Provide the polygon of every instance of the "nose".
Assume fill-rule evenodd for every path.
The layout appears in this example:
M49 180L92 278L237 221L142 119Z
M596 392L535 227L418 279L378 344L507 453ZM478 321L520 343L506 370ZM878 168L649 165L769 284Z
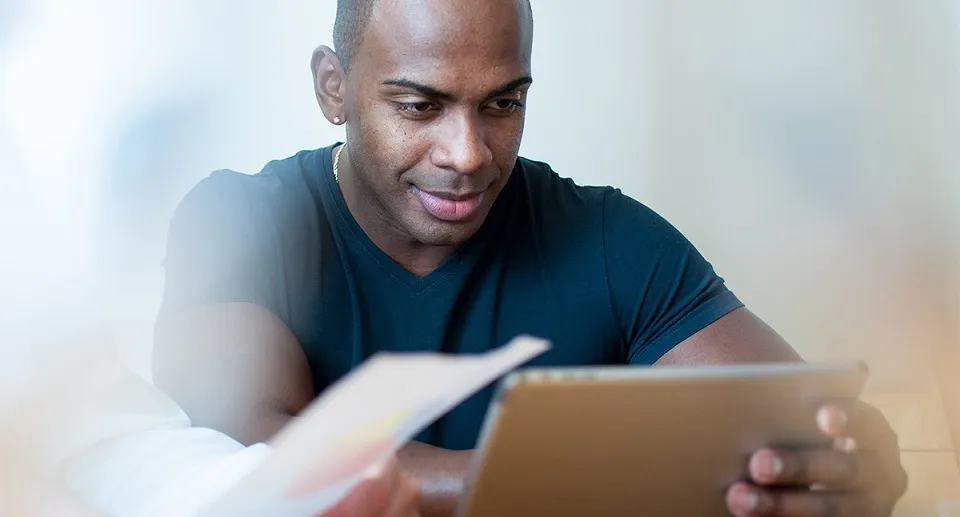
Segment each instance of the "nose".
M461 113L448 117L431 156L433 162L437 167L454 171L460 174L473 174L491 163L493 159L492 152L486 142L483 127L475 114Z

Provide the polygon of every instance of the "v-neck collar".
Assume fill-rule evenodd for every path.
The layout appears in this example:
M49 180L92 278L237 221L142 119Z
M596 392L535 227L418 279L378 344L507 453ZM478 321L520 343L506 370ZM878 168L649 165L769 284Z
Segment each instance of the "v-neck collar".
M474 262L501 225L505 214L513 200L512 192L517 181L519 159L512 172L511 177L498 196L484 222L475 234L443 261L439 267L425 276L420 277L410 272L384 252L372 241L349 210L342 192L333 175L332 160L332 150L343 143L339 142L320 150L314 155L319 162L314 164L319 175L325 197L333 204L335 214L367 254L396 280L418 294L423 292L459 271L470 268L470 264L460 268L465 262Z

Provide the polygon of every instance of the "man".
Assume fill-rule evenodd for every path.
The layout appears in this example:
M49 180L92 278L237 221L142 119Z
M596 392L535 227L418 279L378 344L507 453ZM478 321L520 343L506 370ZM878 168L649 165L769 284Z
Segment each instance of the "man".
M181 403L197 424L221 430L248 444L267 440L323 389L377 350L467 353L485 351L523 333L546 337L554 347L535 364L566 365L610 364L667 365L800 360L796 353L772 330L743 307L694 247L661 217L613 188L583 188L556 175L547 164L517 157L531 77L532 13L526 0L340 0L332 48L319 47L311 60L318 103L329 122L346 125L346 142L273 162L255 177L221 170L189 192L173 218L166 260L167 285L157 328L155 381ZM894 434L879 413L861 404L826 406L815 416L825 432L856 444L856 451L757 451L749 463L752 480L729 487L726 503L735 515L888 515L906 486ZM463 486L463 478L491 393L487 390L456 408L402 451L400 463L420 481L424 515L449 515Z

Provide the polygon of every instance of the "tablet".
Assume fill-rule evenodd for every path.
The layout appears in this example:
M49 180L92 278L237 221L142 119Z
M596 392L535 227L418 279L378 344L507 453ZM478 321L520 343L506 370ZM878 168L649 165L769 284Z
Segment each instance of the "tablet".
M535 368L517 371L503 379L490 406L457 512L458 517L567 516L597 515L606 517L648 515L726 516L725 492L732 482L746 478L748 454L764 446L799 448L831 445L831 441L816 428L815 411L823 402L857 398L868 375L864 364L814 365L782 364L641 368L637 367Z

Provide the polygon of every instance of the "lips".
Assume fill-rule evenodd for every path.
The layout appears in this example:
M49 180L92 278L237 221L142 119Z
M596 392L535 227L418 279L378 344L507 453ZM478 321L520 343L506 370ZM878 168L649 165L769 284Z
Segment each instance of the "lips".
M423 190L413 187L415 193L426 211L433 216L439 219L450 222L460 222L471 218L477 213L483 201L485 193L481 192L458 194Z

